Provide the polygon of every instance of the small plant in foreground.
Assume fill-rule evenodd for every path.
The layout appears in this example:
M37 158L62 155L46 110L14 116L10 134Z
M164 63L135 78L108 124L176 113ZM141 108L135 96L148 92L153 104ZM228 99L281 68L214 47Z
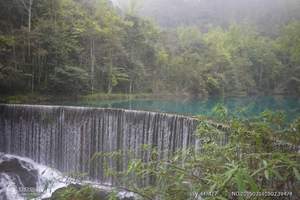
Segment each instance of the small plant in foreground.
M289 195L282 198L295 199L299 199L300 195L299 191L300 185L300 155L298 151L300 144L300 121L299 119L288 125L284 124L284 116L280 113L265 112L253 119L244 119L232 118L226 122L226 109L219 107L214 111L220 111L221 115L217 124L210 121L205 121L202 117L195 134L200 144L198 148L190 147L192 148L178 150L171 158L159 160L154 158L147 162L140 159L133 159L129 164L127 171L115 173L121 184L126 186L127 189L140 195L142 199L161 200L177 200L200 199L200 195L203 199L211 200L240 199L249 199L249 197L242 197L232 196L237 192L250 192L258 194L274 194L274 192L289 192ZM151 151L151 158L157 157L157 151L154 146ZM271 199L274 197L266 195L263 197L253 197L250 199Z

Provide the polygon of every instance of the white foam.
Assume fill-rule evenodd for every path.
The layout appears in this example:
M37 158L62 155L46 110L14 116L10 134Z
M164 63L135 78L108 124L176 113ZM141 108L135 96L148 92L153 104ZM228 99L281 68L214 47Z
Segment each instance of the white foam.
M52 193L56 190L60 188L64 187L68 185L67 181L64 181L68 179L60 172L56 170L46 166L39 164L28 158L7 154L5 154L4 157L9 158L15 158L21 161L28 163L34 167L32 168L38 171L38 180L37 185L36 192L40 193L39 197L35 199L39 199L51 197ZM8 180L4 188L10 187L9 188L10 193L8 197L9 200L24 199L20 197L20 194L16 199L14 193L18 193L18 190L16 186L13 181L12 181L8 175L6 175L4 180L4 178L1 179L2 183L6 179ZM24 165L24 163L20 162L22 166L28 169L28 165ZM2 158L0 162L4 160Z
M10 200L25 200L19 193L16 185L9 175L5 173L0 173L0 188L1 186L0 193L3 194L3 193L5 194L7 199Z
M114 188L110 185L112 184L104 183L101 184L96 182L90 181L79 181L75 179L66 176L62 173L52 168L39 164L28 158L18 156L9 154L4 154L0 160L0 164L4 160L6 160L2 158L15 158L29 164L33 167L29 169L34 169L38 171L38 181L36 191L40 195L34 200L39 200L45 198L49 198L57 189L65 187L71 184L79 184L83 185L87 184L99 189L107 191L112 191ZM9 191L9 196L6 192L8 200L25 200L19 193L17 187L10 177L4 173L2 173L5 178L2 177L0 180L0 185L7 191ZM124 191L120 191L117 196L120 197L131 197L135 195L130 192ZM28 170L28 165L24 165L21 161L22 167L26 167ZM1 189L0 192L1 194Z

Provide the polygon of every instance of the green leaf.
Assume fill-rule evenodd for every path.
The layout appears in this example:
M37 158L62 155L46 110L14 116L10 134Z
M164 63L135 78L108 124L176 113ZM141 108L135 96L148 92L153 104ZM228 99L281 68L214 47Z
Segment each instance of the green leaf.
M236 184L237 184L238 190L238 191L242 192L240 191L245 191L246 187L246 185L244 181L243 170L238 170L236 174L235 175L234 179Z
M269 178L269 171L267 170L265 170L264 173L266 179L269 180L270 176Z
M214 192L216 187L217 187L217 184L215 183L210 187L209 191L212 192Z
M267 167L267 161L265 160L263 160L263 163L264 167Z
M297 168L294 167L293 169L295 176L296 177L299 182L300 180L300 174Z
M228 200L228 199L224 197L219 196L215 198L218 200Z
M284 179L280 174L278 171L274 170L275 171L272 171L279 180L283 181Z
M258 191L258 187L254 179L250 176L249 171L245 170L244 171L243 177L246 183L250 185L251 191L256 192L254 191Z

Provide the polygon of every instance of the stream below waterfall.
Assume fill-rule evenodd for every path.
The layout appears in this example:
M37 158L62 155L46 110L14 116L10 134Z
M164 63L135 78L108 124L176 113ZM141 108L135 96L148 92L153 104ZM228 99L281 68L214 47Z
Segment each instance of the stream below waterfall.
M73 182L65 176L60 172L56 170L43 165L39 164L28 158L13 155L5 154L0 154L0 199L15 200L26 200L27 194L35 194L37 199L49 198L53 192L57 189L64 187ZM28 179L33 179L29 183Z
M65 188L69 185L90 185L94 188L107 194L114 188L106 184L105 186L96 182L86 181L73 178L66 175L54 169L44 165L39 164L28 158L7 154L0 153L0 200L25 200L30 199L41 200L45 200L49 199L54 192L61 188ZM117 195L120 200L131 199L135 195L131 193L124 191L119 191Z

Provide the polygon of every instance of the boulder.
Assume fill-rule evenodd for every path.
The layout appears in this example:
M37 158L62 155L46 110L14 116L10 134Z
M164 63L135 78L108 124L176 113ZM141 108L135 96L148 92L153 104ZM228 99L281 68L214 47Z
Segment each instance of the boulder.
M4 173L8 175L9 175L16 185L18 187L36 188L38 179L38 171L29 163L20 160L16 158L12 158L0 155L0 173Z
M85 186L77 184L70 184L69 186L61 188L57 190L52 194L51 198L47 199L48 200L59 200L63 199L70 200L108 200L110 195L109 191L104 190L96 188L94 188L91 186ZM134 200L134 197L128 197L120 198L120 197L117 199L122 200Z

